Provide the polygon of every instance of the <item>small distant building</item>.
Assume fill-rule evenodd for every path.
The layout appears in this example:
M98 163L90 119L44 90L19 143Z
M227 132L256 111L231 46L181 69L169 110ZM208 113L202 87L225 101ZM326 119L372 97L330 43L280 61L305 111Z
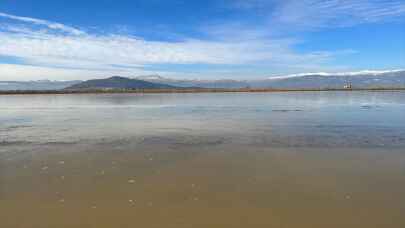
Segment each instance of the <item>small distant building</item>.
M344 85L344 89L352 89L352 83L350 82Z

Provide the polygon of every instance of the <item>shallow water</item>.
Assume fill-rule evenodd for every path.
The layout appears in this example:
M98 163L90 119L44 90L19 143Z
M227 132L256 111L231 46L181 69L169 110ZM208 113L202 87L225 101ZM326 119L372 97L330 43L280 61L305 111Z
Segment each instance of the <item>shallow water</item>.
M0 227L12 228L91 227L103 228L124 227L347 227L405 227L405 124L405 92L292 92L288 93L225 93L203 94L132 94L0 96Z

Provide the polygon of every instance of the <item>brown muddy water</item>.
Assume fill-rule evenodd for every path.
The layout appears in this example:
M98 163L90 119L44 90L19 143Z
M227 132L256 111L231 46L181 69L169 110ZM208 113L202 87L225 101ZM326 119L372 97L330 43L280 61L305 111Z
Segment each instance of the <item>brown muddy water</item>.
M405 228L405 92L293 92L287 93L172 94L149 94L0 96L0 228L120 228L143 227L147 228L218 227L301 227L306 228L345 227L384 227Z

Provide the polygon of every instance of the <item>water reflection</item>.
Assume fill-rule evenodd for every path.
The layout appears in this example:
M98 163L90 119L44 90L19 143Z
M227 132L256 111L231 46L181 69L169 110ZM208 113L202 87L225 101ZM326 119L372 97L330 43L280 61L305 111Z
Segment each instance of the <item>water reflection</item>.
M304 141L309 137L317 137L320 145L339 144L341 137L349 136L347 145L361 145L370 143L374 146L378 144L401 145L405 127L402 117L405 110L405 93L397 92L296 92L294 93L243 93L191 94L118 94L83 95L47 95L25 96L0 96L0 114L2 143L27 141L37 143L49 143L54 141L67 142L76 141L139 137L143 135L175 134L212 135L221 134L237 138L250 137L277 137L282 141L284 146L288 146L289 138L296 136ZM371 142L382 141L375 144Z

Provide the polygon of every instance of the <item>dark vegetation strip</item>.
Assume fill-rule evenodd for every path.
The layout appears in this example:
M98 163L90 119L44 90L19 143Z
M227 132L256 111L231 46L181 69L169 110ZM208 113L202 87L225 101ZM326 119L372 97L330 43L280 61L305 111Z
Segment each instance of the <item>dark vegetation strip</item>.
M186 89L177 88L175 89L115 89L85 90L22 90L0 91L0 95L21 95L28 94L26 95L45 94L99 94L122 93L216 93L239 92L293 92L330 91L404 91L405 88L365 88L343 89L324 88L316 89L274 89L270 88L260 89L245 88L237 89L211 89L207 88L191 89Z

